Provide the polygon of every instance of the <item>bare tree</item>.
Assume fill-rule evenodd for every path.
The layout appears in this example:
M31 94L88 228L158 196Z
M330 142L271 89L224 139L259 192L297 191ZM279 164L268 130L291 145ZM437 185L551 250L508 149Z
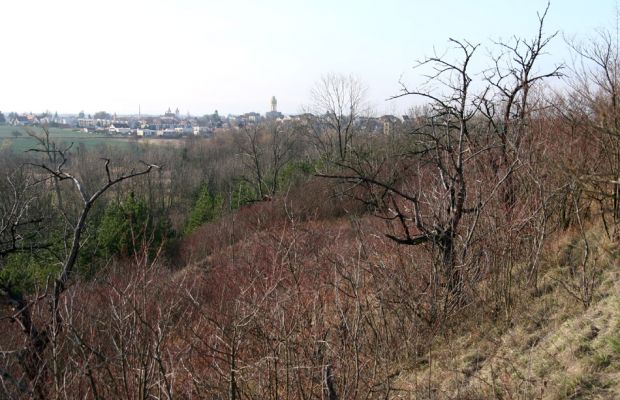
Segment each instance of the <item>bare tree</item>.
M537 71L536 67L551 41L556 37L558 32L544 34L544 25L549 7L549 3L543 13L538 15L538 28L535 36L530 39L515 37L510 41L500 41L495 44L501 49L499 55L493 57L493 67L484 72L485 80L488 85L487 89L481 96L480 109L495 134L499 139L499 160L493 159L493 166L498 176L505 173L513 161L518 158L522 142L525 138L528 119L534 110L531 98L531 92L537 84L541 84L545 79L562 76L563 65L556 66L549 71L541 72ZM503 200L510 210L516 200L512 174L508 174L503 190Z
M436 301L443 303L444 313L463 301L463 290L469 279L480 279L479 271L491 269L480 265L482 255L490 251L480 244L498 227L509 223L503 212L485 213L490 206L496 207L498 193L505 208L512 209L517 201L513 177L518 169L531 170L521 158L521 147L530 137L527 129L536 110L533 105L531 88L548 78L560 76L561 65L544 74L536 72L536 64L555 34L546 36L543 31L546 12L538 16L539 26L535 37L530 40L515 38L512 43L498 43L502 55L493 59L494 67L482 75L482 92L473 83L477 74L472 73L472 61L477 53L478 45L450 38L451 50L459 54L451 60L451 52L427 58L417 64L415 68L424 68L427 80L414 90L402 83L402 92L393 98L415 96L428 102L424 112L409 127L408 142L403 141L399 146L383 153L360 146L353 146L348 158L335 163L341 170L318 175L348 182L377 213L389 223L387 237L402 245L422 245L432 256L426 292L432 294L430 322L437 318ZM498 269L498 273L510 283L512 271ZM498 249L499 254L511 254Z
M253 185L256 189L256 194L258 199L262 199L265 193L265 151L262 144L262 130L260 124L250 124L242 127L239 134L236 138L236 140L245 169L250 172L250 176L245 180Z
M363 156L364 152L356 151L352 160L338 163L342 173L319 175L347 181L365 188L379 216L396 224L386 236L402 245L427 245L437 264L430 269L431 273L428 279L429 293L435 293L431 302L430 323L434 323L439 315L438 306L443 288L447 289L448 300L443 304L446 310L459 303L463 287L463 272L467 265L467 258L480 213L496 189L491 187L483 200L481 185L473 186L469 182L475 182L476 158L488 150L470 131L469 125L477 110L476 97L471 94L470 88L472 80L469 71L470 62L476 50L477 45L450 39L461 57L456 61L449 61L444 57L432 57L421 62L419 66L430 66L434 71L430 83L443 82L445 91L411 90L403 84L402 93L395 97L410 96L419 96L429 100L431 107L424 124L410 134L410 142L407 148L397 149L395 154L385 154L376 161ZM461 226L465 215L470 215L467 227Z
M352 149L353 143L357 128L356 124L358 117L363 116L367 111L365 101L365 89L361 82L350 76L332 73L322 77L312 91L312 110L319 118L313 126L314 138L324 151L333 152L340 161L345 160Z
M270 123L267 127L269 137L270 157L270 166L271 196L275 195L280 188L279 185L283 168L292 160L296 154L296 141L292 125L285 125L278 123Z
M244 126L236 136L236 141L242 161L247 172L246 181L256 188L257 199L262 199L275 195L279 188L282 169L292 160L295 149L295 138L293 134L293 127L276 122L252 124Z
M580 187L592 193L596 193L611 201L613 218L616 223L620 220L620 51L617 32L600 30L595 37L586 42L568 41L575 57L571 67L571 77L570 82L572 90L567 101L560 107L563 118L585 134L598 151L597 163L588 163L579 171L575 171L580 177Z
M38 197L35 188L37 182L22 170L18 169L2 177L0 184L0 191L4 194L0 203L0 261L10 254L18 252L27 252L45 245L40 242L39 227L44 221L43 213L37 212L36 208Z
M12 312L7 318L18 325L24 336L24 348L14 352L27 378L33 396L37 398L46 398L46 378L50 367L46 363L44 354L52 338L62 327L62 320L59 308L59 303L73 274L82 243L81 239L90 212L97 199L113 186L128 179L147 174L157 166L145 163L141 169L115 175L110 170L110 160L103 160L107 179L98 189L91 193L87 191L83 182L65 168L68 160L66 151L53 147L40 150L49 155L48 160L54 163L29 164L36 169L44 172L38 174L41 178L37 183L41 185L49 179L59 182L66 181L71 182L81 201L80 209L77 220L73 221L71 228L72 233L67 244L67 252L50 292L46 288L41 295L30 298L9 287L0 290L2 302L11 306ZM25 238L20 232L29 223L37 220L21 219L19 210L28 210L29 201L18 196L18 192L16 192L11 210L8 214L7 230L13 241L0 256L4 257L7 253L25 249ZM31 311L35 304L48 300L51 314L43 320L35 319ZM29 248L46 245L34 242ZM50 152L56 153L49 156Z

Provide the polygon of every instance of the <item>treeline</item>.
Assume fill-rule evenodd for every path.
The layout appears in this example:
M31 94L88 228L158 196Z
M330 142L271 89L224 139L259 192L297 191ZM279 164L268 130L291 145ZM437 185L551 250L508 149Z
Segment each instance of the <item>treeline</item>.
M2 302L2 394L10 398L348 398L448 398L438 387L411 379L410 370L431 365L434 340L482 322L510 324L515 311L546 289L541 283L548 244L561 232L574 231L581 251L578 266L559 279L580 307L588 308L596 296L597 261L590 259L587 225L602 224L609 238L616 241L620 216L620 125L618 44L614 36L603 32L591 41L570 44L578 62L542 70L541 60L555 35L544 32L544 13L533 36L498 44L483 71L471 70L477 57L486 57L477 45L451 39L449 53L423 61L417 67L431 71L429 81L417 88L404 87L400 96L423 97L427 105L412 111L405 123L394 123L387 135L370 134L364 123L365 111L362 85L349 77L330 74L317 84L312 96L314 115L296 122L251 125L210 139L191 139L180 149L146 145L126 152L102 148L95 152L54 143L46 132L33 132L40 146L25 154L1 154L0 291ZM467 394L474 398L511 395L508 383ZM550 79L563 79L561 93L548 85Z

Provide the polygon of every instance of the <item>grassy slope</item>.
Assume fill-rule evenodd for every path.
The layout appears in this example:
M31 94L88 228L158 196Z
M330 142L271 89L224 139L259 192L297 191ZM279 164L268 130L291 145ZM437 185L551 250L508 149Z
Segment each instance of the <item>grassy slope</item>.
M619 245L608 239L601 227L589 228L587 236L590 243L589 269L597 279L592 304L587 308L569 292L568 287L576 295L575 285L580 282L580 270L583 257L583 240L575 233L567 233L547 255L538 295L521 295L521 305L515 308L508 323L502 325L490 322L479 326L463 327L461 334L449 340L438 340L431 354L427 355L429 361L402 376L401 384L418 393L418 398L493 399L620 399L620 274ZM571 279L571 267L575 273Z

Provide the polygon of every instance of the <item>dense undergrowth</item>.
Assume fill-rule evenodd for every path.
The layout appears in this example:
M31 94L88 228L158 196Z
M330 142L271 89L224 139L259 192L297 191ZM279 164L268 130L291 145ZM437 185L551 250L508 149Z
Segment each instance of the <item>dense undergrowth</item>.
M604 32L595 40L571 48L582 59L564 76L566 65L539 71L539 61L555 34L544 34L544 13L538 16L539 29L532 37L503 43L485 71L470 70L480 47L466 41L450 40L453 52L428 59L419 66L435 68L430 82L415 90L403 87L403 96L422 96L429 104L412 110L404 122L385 117L382 135L362 113L361 85L350 77L327 75L313 92L319 111L296 120L245 125L208 139L191 138L179 150L141 146L126 152L102 148L100 154L53 144L46 129L29 132L39 145L28 154L1 153L0 162L0 329L0 398L71 399L146 398L263 399L510 399L615 398L619 396L620 348L619 246L620 240L620 119L617 44ZM565 76L566 93L554 92L545 82Z

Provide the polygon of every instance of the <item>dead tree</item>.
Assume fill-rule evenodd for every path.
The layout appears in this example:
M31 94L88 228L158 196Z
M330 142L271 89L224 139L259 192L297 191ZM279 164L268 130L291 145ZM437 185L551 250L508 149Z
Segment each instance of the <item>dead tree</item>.
M535 36L529 40L518 37L514 37L512 41L501 41L494 43L501 48L500 54L493 57L494 66L485 72L486 89L481 96L480 103L480 109L496 137L499 139L498 156L490 158L497 177L505 173L518 156L527 132L528 119L533 111L531 96L531 92L535 85L541 84L544 80L555 77L561 77L563 66L559 65L546 72L537 72L536 67L551 41L556 37L558 32L544 34L544 24L549 8L549 3L543 13L538 15L538 28ZM509 211L516 202L514 175L508 174L502 192L502 200Z
M437 253L440 272L430 279L434 284L447 287L451 298L450 302L458 302L463 285L462 272L465 257L472 234L468 231L474 228L483 204L470 189L469 183L475 158L487 149L477 147L477 141L470 134L469 125L477 110L475 99L470 92L471 78L469 72L470 62L478 46L452 39L450 41L460 53L460 59L455 62L449 61L444 57L436 56L423 61L418 66L430 66L433 71L429 81L430 85L440 82L447 91L445 95L435 88L411 90L403 84L402 93L394 97L413 96L422 97L430 102L431 107L425 123L410 134L410 148L399 154L386 156L383 160L373 162L361 157L352 157L352 161L337 163L343 173L318 175L348 181L365 187L372 196L372 201L381 216L387 220L396 222L400 232L388 233L387 237L402 245L414 245L429 244ZM465 214L473 214L472 226L464 231L461 225Z
M43 179L38 181L39 184L51 179L57 182L69 181L81 200L77 220L73 222L69 241L66 245L68 250L50 291L46 289L41 295L31 298L10 287L2 288L0 292L2 302L10 306L12 313L6 319L17 324L24 337L24 347L14 353L17 357L28 381L28 390L34 398L47 398L47 388L49 367L46 362L45 353L53 336L62 330L62 320L59 308L59 304L69 282L72 277L81 247L81 239L91 210L96 201L110 188L126 180L147 174L154 168L160 168L156 165L143 163L143 168L115 176L110 169L110 159L103 160L107 179L95 192L89 193L84 184L77 176L66 169L68 159L65 151L54 147L35 150L45 153L48 161L56 163L31 163L30 166L43 173ZM36 242L27 244L20 232L27 224L38 223L37 219L21 219L18 211L28 209L28 202L14 196L14 211L9 211L7 224L3 224L2 233L8 232L9 242L4 245L0 253L0 260L9 254L19 251L31 250L48 244ZM33 318L32 307L44 301L48 302L51 314L43 320Z
M530 40L515 38L513 43L497 43L502 49L502 55L493 59L494 67L482 75L482 90L472 83L476 75L470 71L478 46L469 42L449 39L458 57L450 59L450 52L422 60L416 67L427 69L425 82L414 90L402 83L402 92L393 98L412 96L424 99L427 104L423 115L418 116L409 128L408 139L399 147L381 155L353 146L350 157L337 163L340 171L323 171L317 175L341 180L365 195L361 197L381 217L389 222L387 237L401 245L424 246L433 256L433 265L425 265L429 275L426 293L437 296L438 291L445 290L443 297L444 310L453 309L464 300L463 290L467 281L481 278L477 272L470 274L478 278L467 277L467 272L484 270L479 259L486 250L482 243L492 231L492 224L482 225L491 220L500 225L506 223L504 210L512 209L517 200L513 178L517 170L524 167L520 149L527 136L529 119L536 110L532 106L532 87L548 78L561 76L561 65L546 73L536 72L537 63L555 34L545 35L543 29L546 11L537 17L539 22L536 36ZM505 209L492 214L484 210L498 206L496 199ZM430 310L431 321L438 315L436 310Z
M611 202L611 206L614 222L618 223L620 218L620 45L617 32L602 30L595 37L586 42L569 41L569 45L575 57L570 69L571 75L570 83L572 90L566 102L560 110L565 120L574 120L578 130L596 150L598 157L598 163L589 163L575 173L579 178L580 187Z

